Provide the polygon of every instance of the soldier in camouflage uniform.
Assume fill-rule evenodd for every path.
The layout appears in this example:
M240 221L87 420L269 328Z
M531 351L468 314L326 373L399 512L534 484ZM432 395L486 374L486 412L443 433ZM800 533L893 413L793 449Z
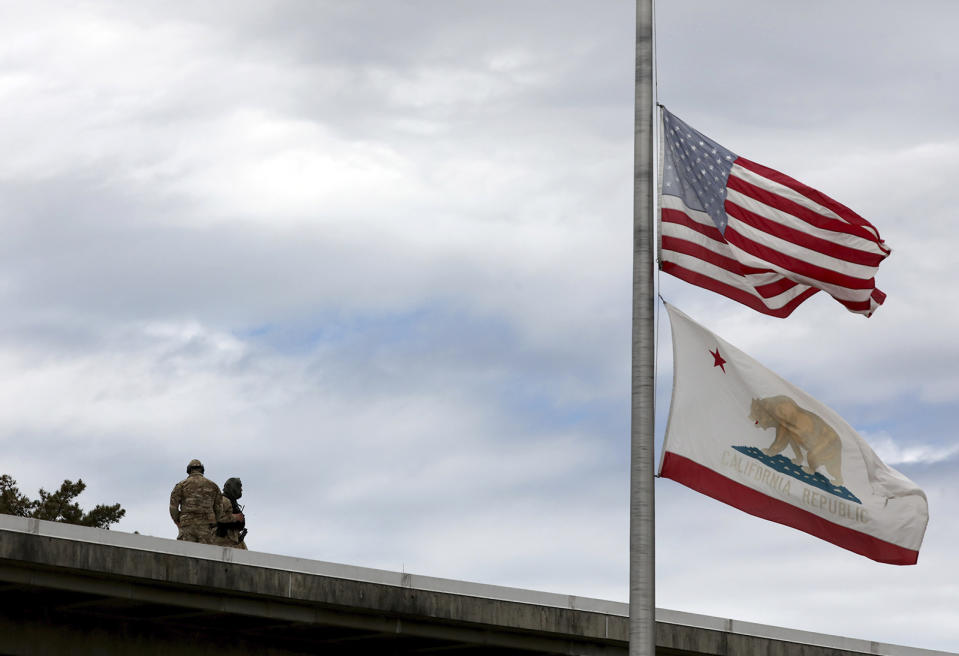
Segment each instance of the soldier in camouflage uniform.
M180 531L176 539L207 544L213 544L215 528L218 521L242 521L242 515L237 518L231 515L223 515L220 489L216 484L203 476L204 468L199 460L193 459L187 466L188 477L175 485L170 497L170 515Z
M219 523L214 536L214 544L222 546L248 550L243 539L246 533L245 526L245 518L244 520L223 523ZM238 478L229 478L224 484L221 502L222 514L229 517L243 516L241 507L236 501L242 497L242 481Z

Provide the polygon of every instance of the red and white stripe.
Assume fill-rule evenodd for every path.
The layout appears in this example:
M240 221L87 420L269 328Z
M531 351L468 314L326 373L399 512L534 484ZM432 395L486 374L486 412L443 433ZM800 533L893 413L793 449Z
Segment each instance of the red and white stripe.
M661 268L665 272L738 301L762 313L786 318L797 306L819 290L824 290L851 311L869 316L884 300L886 295L875 287L874 277L881 261L890 253L873 225L840 203L782 173L740 157L736 159L727 181L725 209L729 224L722 235L707 214L687 208L680 197L661 194Z

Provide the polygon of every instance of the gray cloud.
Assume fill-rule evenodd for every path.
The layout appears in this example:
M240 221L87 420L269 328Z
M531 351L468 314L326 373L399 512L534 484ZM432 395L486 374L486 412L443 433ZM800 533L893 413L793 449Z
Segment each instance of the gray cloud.
M244 478L254 549L621 601L626 598L634 23L630 4L567 2L290 2L32 4L4 9L0 26L0 329L0 436L5 466L26 491L82 476L89 484L84 503L121 501L129 513L118 529L173 537L165 500L189 458L202 457L214 479ZM872 220L895 251L877 277L890 299L872 319L847 315L830 298L814 298L787 321L770 320L663 276L660 290L671 302L840 411L929 492L934 515L917 568L892 571L791 531L735 512L664 481L657 486L660 606L925 647L951 648L956 630L939 615L950 592L955 526L941 510L955 494L950 410L957 396L951 275L957 157L954 4L928 1L902 9L855 2L795 6L687 1L658 6L659 99L722 144L822 188ZM668 326L661 322L657 426L665 424L671 366ZM911 611L891 613L882 595L856 593L879 580Z

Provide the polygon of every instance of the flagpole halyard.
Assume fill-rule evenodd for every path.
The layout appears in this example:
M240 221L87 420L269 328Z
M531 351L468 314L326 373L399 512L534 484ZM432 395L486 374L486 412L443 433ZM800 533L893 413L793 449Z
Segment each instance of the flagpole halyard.
M654 337L655 297L654 293L653 182L653 21L652 0L637 0L637 14L634 124L634 233L631 397L630 532L630 587L629 656L655 656L655 608L654 459Z

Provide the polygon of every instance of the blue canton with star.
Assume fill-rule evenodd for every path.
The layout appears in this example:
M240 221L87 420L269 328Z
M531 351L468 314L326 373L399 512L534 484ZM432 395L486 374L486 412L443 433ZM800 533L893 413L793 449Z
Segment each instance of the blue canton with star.
M726 182L737 155L692 128L663 108L664 131L663 194L680 197L688 208L708 214L721 233L725 232L727 218L724 207L726 195Z

